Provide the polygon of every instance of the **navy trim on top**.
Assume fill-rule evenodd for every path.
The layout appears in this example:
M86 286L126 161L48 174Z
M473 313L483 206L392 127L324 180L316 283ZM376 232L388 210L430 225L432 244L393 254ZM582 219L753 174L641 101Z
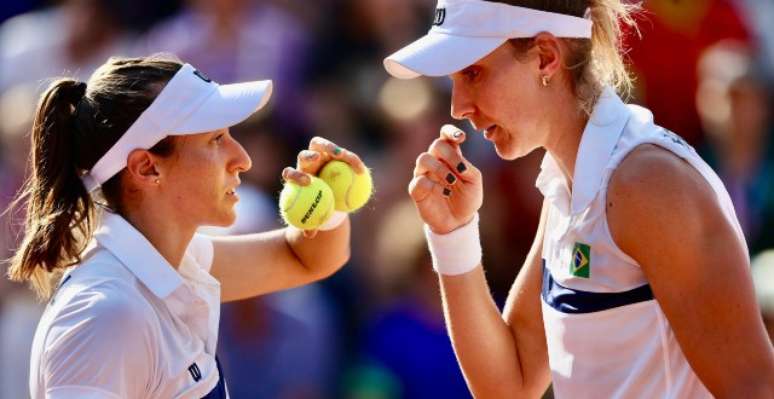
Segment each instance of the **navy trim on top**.
M221 364L217 356L216 355L215 359L217 367L219 374L219 379L217 385L205 396L200 399L227 399L228 397L226 387L225 380L222 369Z
M623 292L592 292L577 290L562 286L554 280L543 259L543 279L541 296L548 305L562 313L579 314L596 312L629 305L654 299L652 291L648 284Z

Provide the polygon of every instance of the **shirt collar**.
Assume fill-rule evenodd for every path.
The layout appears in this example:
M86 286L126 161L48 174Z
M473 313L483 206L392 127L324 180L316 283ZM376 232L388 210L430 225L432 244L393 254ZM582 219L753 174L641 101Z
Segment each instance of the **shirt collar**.
M597 102L583 132L576 159L571 196L567 189L567 183L561 171L553 157L548 152L544 157L540 173L536 182L536 186L547 199L551 200L565 212L570 211L573 215L587 208L596 195L601 185L604 169L607 165L626 124L630 117L630 111L611 87L606 87Z
M120 215L106 211L104 211L101 225L95 233L94 237L100 245L117 257L121 263L155 295L161 299L165 298L183 284L183 279L180 275L142 234Z

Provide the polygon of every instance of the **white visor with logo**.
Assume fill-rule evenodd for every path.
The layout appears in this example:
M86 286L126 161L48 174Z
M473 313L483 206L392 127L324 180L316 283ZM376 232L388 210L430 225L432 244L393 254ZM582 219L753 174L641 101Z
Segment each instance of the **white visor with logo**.
M181 68L165 86L151 104L121 137L96 163L93 168L81 177L87 191L91 192L95 190L125 167L129 154L136 149L150 149L167 136L197 134L233 126L246 119L268 102L272 92L272 82L269 80L220 85L212 81L189 64L184 64Z
M415 78L421 75L432 76L445 76L466 68L491 52L510 39L533 37L542 32L548 32L557 37L568 38L591 38L593 22L589 19L482 0L438 0L433 26L426 35L384 59L384 66L392 76L403 79Z

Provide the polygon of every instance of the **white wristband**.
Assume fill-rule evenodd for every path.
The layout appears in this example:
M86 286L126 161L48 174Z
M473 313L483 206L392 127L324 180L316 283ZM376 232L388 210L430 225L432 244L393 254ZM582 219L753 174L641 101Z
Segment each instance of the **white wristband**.
M348 218L348 213L340 211L334 211L327 221L318 228L318 230L323 231L333 230L339 227L344 221L344 220Z
M470 272L481 263L482 257L482 251L480 243L479 230L478 226L479 222L479 215L476 213L471 221L467 224L447 234L437 234L431 231L431 229L425 224L425 233L432 258L433 267L437 273L444 275L458 275Z

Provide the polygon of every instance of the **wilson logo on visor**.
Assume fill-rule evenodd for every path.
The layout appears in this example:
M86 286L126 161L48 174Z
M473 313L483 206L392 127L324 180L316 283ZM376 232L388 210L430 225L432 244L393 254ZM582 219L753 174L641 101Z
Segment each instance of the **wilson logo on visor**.
M435 26L439 26L443 24L445 20L446 13L446 9L444 8L439 8L435 10L435 12L434 19L432 25Z
M204 74L202 73L198 70L194 70L193 73L198 77L208 83L212 82L212 80Z

